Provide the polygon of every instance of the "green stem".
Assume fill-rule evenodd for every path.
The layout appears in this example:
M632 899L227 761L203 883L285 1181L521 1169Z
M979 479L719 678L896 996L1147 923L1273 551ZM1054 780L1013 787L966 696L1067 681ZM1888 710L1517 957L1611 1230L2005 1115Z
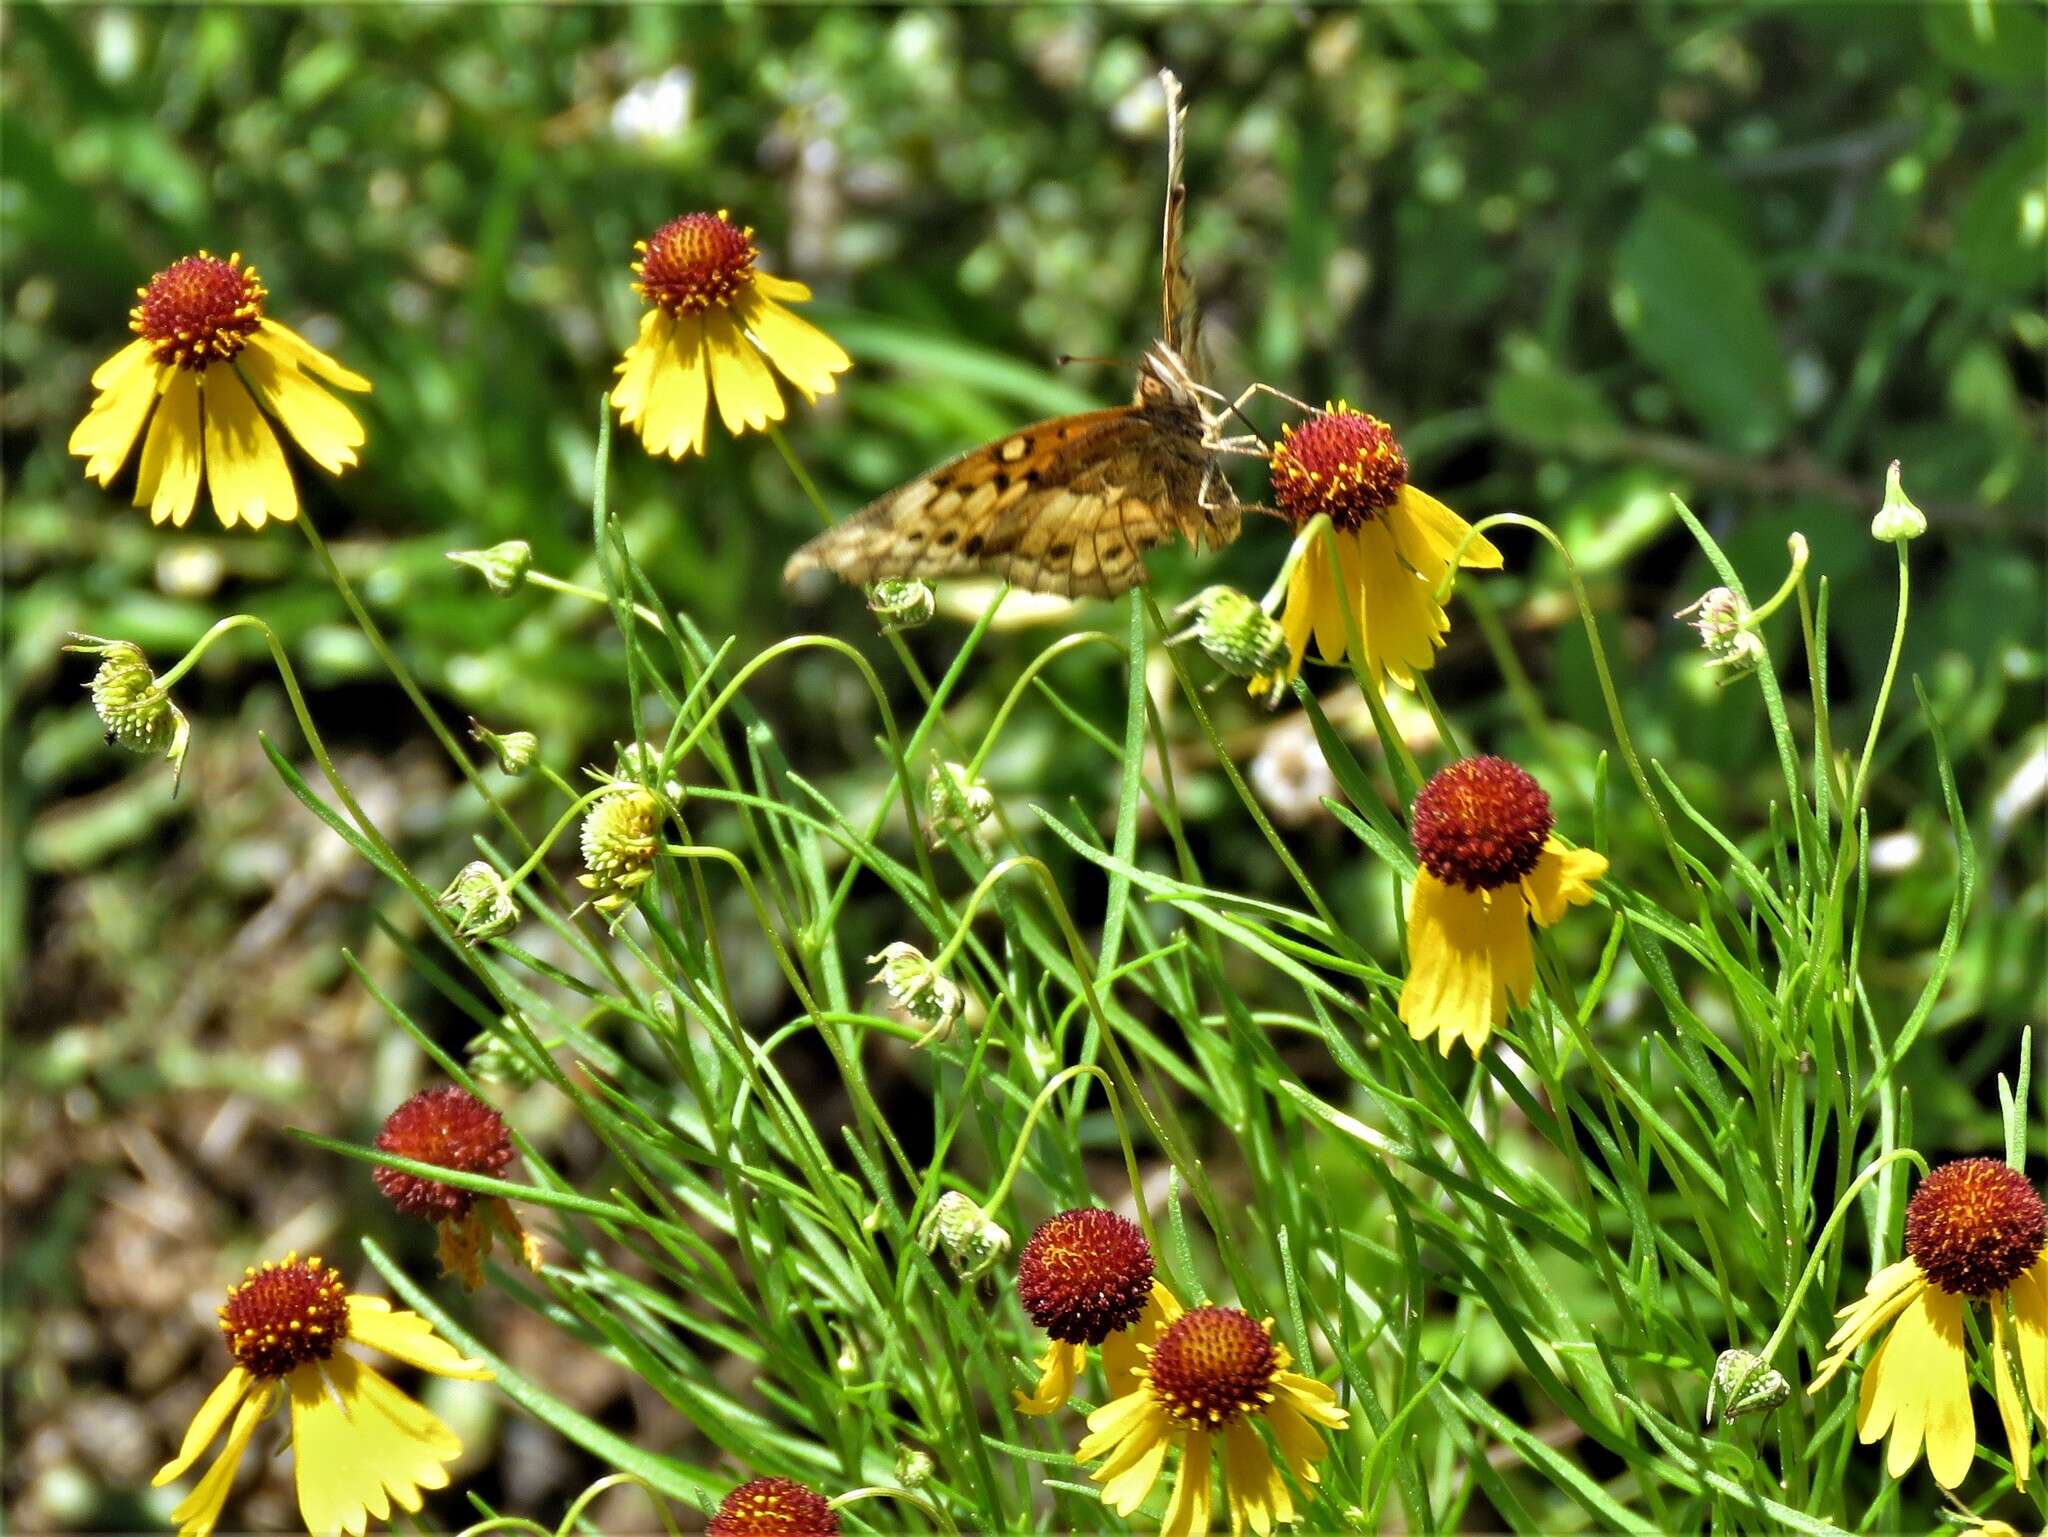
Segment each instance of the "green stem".
M1856 1197L1867 1184L1890 1164L1900 1160L1912 1160L1926 1174L1926 1160L1914 1149L1897 1147L1874 1161L1858 1175L1838 1201L1813 1248L1807 1264L1791 1293L1776 1328L1758 1354L1767 1366L1782 1344L1794 1321L1799 1305L1825 1258L1832 1238Z
M1034 1098L1018 1134L1010 1159L998 1184L987 1199L986 1210L993 1211L1002 1205L1024 1161L1035 1124L1054 1093L1067 1082L1078 1076L1093 1076L1101 1081L1109 1098L1110 1108L1117 1127L1135 1205L1143 1205L1142 1184L1133 1146L1113 1082L1103 1069L1092 1064L1077 1064L1064 1069L1050 1079Z

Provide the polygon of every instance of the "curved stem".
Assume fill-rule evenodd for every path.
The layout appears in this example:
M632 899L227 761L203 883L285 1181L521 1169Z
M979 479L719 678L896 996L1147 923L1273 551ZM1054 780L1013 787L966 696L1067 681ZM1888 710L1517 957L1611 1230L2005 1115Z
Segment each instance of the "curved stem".
M600 590L567 581L530 568L521 578L527 585L580 598L600 606L609 606L610 598ZM644 623L657 630L663 629L662 617L646 606L635 603L630 605L631 611Z
M1925 1159L1914 1149L1896 1148L1875 1160L1857 1176L1837 1203L1813 1248L1808 1263L1794 1287L1776 1327L1758 1354L1765 1365L1771 1361L1790 1329L1800 1303L1826 1255L1830 1241L1858 1194L1878 1174L1893 1162L1908 1158L1918 1165L1924 1175L1927 1167Z
M1754 629L1776 612L1787 600L1798 586L1807 566L1809 555L1808 543L1802 533L1795 532L1788 537L1788 547L1792 563L1780 586L1763 605L1751 611L1741 622L1740 628Z
M981 767L1026 689L1050 663L1066 652L1090 643L1102 643L1121 653L1124 648L1116 639L1102 630L1069 633L1042 650L1018 676L992 720L966 771L970 778L978 778Z
M911 1491L890 1486L865 1486L841 1494L828 1501L829 1506L836 1510L863 1500L882 1498L897 1500L921 1511L944 1531L957 1536L958 1528L949 1516L934 1503Z
M1037 1121L1054 1093L1066 1083L1079 1076L1093 1076L1101 1081L1107 1094L1124 1155L1135 1205L1143 1205L1142 1187L1133 1144L1118 1100L1114 1083L1103 1069L1093 1064L1077 1064L1064 1069L1052 1077L1035 1096L1017 1136L1011 1156L1000 1180L985 1202L985 1209L992 1212L1003 1204L1021 1168Z

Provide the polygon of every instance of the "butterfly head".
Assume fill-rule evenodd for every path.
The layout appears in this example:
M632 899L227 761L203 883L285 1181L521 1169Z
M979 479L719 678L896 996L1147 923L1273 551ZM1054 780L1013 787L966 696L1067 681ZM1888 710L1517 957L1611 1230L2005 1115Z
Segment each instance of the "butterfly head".
M1185 361L1176 350L1164 341L1154 342L1141 360L1134 403L1140 406L1159 406L1177 404L1202 409L1203 392Z

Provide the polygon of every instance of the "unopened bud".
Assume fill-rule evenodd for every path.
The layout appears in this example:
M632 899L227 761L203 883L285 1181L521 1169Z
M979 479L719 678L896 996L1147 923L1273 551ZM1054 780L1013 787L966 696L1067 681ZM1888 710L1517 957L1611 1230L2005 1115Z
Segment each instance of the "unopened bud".
M500 1032L486 1031L472 1037L465 1047L468 1072L479 1081L519 1089L530 1087L536 1080L537 1072L531 1063Z
M931 824L930 835L933 847L941 847L948 834L965 834L986 851L988 839L983 827L995 814L995 799L985 783L971 774L964 765L935 759L927 785L927 803Z
M1009 1233L989 1217L985 1210L960 1191L944 1191L920 1225L917 1236L928 1252L943 1249L958 1276L965 1280L974 1280L987 1271L1010 1250L1011 1241Z
M870 980L883 983L894 1005L929 1028L915 1044L920 1046L948 1034L964 1010L965 1000L961 988L942 974L916 947L899 940L886 946L882 952L868 957L868 962L882 967Z
M936 602L932 589L924 581L892 578L880 581L867 589L866 598L869 610L877 616L883 634L924 625L934 616Z
M1790 1394L1789 1381L1760 1356L1744 1349L1728 1349L1717 1358L1710 1382L1705 1413L1706 1423L1711 1427L1718 1419L1724 1423L1745 1414L1765 1412L1785 1402Z
M74 633L65 651L101 656L102 660L88 686L94 710L104 725L108 742L141 754L161 753L174 768L173 795L177 789L190 736L189 721L159 687L141 648L132 642Z
M530 546L525 540L506 540L487 549L450 551L446 557L456 563L474 569L483 576L491 591L498 596L510 596L520 588L531 565L532 555Z
M465 865L436 901L440 910L454 921L455 934L471 946L507 930L517 921L517 907L508 887L488 863L478 860Z
M1927 521L1924 513L1912 502L1903 489L1899 461L1893 460L1887 470L1885 498L1871 525L1871 534L1880 541L1890 543L1910 541L1926 533Z
M894 1473L899 1487L915 1491L929 1481L935 1470L935 1463L929 1453L919 1448L904 1445L897 1448L894 1461Z
M537 761L539 742L534 732L516 731L500 734L492 731L474 718L470 722L470 737L484 745L495 755L502 770L510 776L521 776Z
M1167 638L1169 646L1195 638L1211 659L1231 677L1272 680L1271 701L1276 703L1284 686L1289 653L1286 635L1280 624L1248 595L1228 586L1211 585L1175 610L1176 620L1192 619L1183 630Z

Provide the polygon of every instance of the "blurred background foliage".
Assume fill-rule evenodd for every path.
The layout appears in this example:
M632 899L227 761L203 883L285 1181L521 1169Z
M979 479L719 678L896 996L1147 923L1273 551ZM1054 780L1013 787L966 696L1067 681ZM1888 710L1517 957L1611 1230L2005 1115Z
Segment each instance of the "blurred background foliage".
M162 768L107 749L80 690L91 664L57 650L69 629L135 638L165 667L220 614L250 608L285 635L357 791L429 873L459 865L482 818L289 532L163 531L83 479L64 444L148 274L201 245L257 261L278 315L375 380L362 467L337 483L301 465L305 502L451 721L536 730L556 766L609 760L625 707L608 618L572 598L495 601L443 552L523 537L543 570L586 581L595 403L638 312L626 269L634 241L677 212L725 206L758 230L767 269L807 280L858 370L788 432L836 510L1023 420L1125 396L1128 374L1054 356L1134 357L1156 326L1162 122L1153 71L1171 63L1191 94L1190 242L1218 384L1263 379L1311 400L1343 397L1395 422L1419 482L1471 517L1513 507L1561 529L1593 587L1637 739L1722 826L1767 826L1769 740L1752 684L1718 685L1675 611L1712 582L1669 509L1681 492L1765 594L1797 528L1830 584L1837 739L1859 736L1892 620L1891 557L1866 536L1889 459L1927 512L1907 658L1944 718L1985 873L1956 971L1924 1042L1915 1131L1930 1155L1991 1143L1989 1077L2043 1006L2043 403L2047 13L2036 3L1514 6L1475 4L932 11L399 6L0 11L6 502L1 960L7 977L5 1353L11 1526L120 1528L217 1365L210 1312L220 1280L249 1256L391 1227L360 1174L308 1158L276 1130L285 1121L362 1137L420 1075L343 968L347 945L461 1041L468 1027L417 983L373 923L369 876L282 793L255 732L302 750L254 642L224 644L179 690L197 745L177 799ZM705 461L676 467L619 444L611 490L637 552L671 601L744 654L802 627L871 636L856 593L797 605L776 573L817 518L770 444L714 437ZM1554 560L1512 541L1508 573L1469 584L1436 691L1482 746L1539 761L1570 805L1606 733L1591 668ZM1924 735L1903 724L1873 796L1874 920L1887 943L1865 963L1879 1012L1923 978L1955 870ZM1228 689L1216 708L1319 885L1353 897L1358 931L1393 948L1383 882L1345 878L1357 849L1314 805L1327 781L1296 710L1268 718ZM777 667L752 691L806 772L873 773L870 708L843 668ZM1115 781L1050 709L1025 709L989 767L1006 798L1103 810ZM477 1486L516 1509L554 1508L592 1473L527 1423L465 1400ZM506 1311L563 1397L654 1446L688 1434L625 1375L552 1357L538 1324ZM1259 523L1219 562L1155 561L1163 600L1215 578L1262 590L1285 542ZM1277 891L1272 859L1215 793L1208 864ZM959 719L975 731L1045 632L1003 635L978 666ZM1056 667L1067 694L1115 720L1123 683L1096 651ZM1496 624L1557 728L1537 740L1480 637ZM1785 613L1766 632L1800 710L1798 623ZM911 644L941 668L962 630L945 617ZM242 1512L287 1525L289 1495L276 1475ZM1649 847L1639 809L1616 796L1615 846ZM579 1127L528 1124L577 1168ZM849 947L896 921L854 913ZM1189 805L1214 774L1191 746Z

